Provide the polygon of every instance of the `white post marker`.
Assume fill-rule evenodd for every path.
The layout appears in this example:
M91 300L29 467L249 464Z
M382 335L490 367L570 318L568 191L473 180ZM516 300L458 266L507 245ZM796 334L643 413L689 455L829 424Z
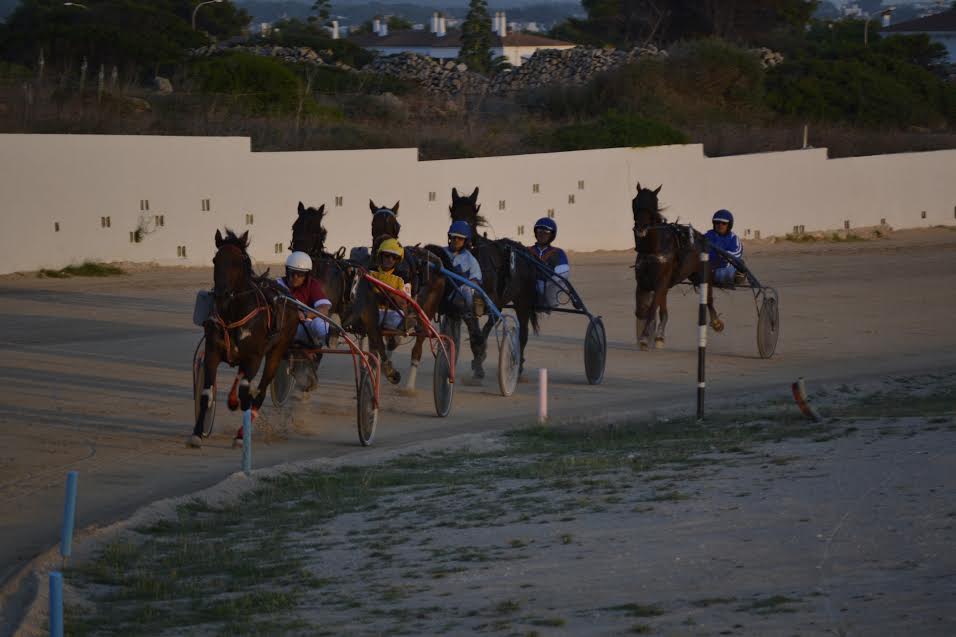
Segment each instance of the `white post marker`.
M706 384L705 377L705 360L707 340L707 310L709 267L709 254L706 250L707 246L705 242L704 250L699 254L700 266L700 271L698 329L698 373L697 396L697 420L702 421L704 417L704 405Z
M547 403L548 399L547 392L548 377L546 368L539 369L538 388L538 424L546 424L548 417L548 407Z
M251 414L251 410L243 410L242 414L243 432L242 470L246 475L250 475L252 468L252 437L253 431Z

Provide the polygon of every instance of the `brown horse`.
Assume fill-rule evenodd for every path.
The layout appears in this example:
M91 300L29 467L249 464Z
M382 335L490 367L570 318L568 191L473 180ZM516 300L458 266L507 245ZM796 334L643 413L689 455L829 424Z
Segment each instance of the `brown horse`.
M666 218L661 214L658 199L662 186L654 190L643 188L637 183L637 194L632 201L633 227L636 256L635 265L636 291L635 296L636 336L641 350L648 351L650 335L654 333L655 348L663 349L665 341L665 331L668 318L667 303L667 294L670 288L687 279L695 284L699 283L700 252L704 245L703 236L689 227L667 222ZM724 329L713 304L713 285L708 287L708 307L712 327L718 332Z
M300 251L309 254L313 263L313 275L322 285L327 297L332 304L330 312L341 316L345 314L354 275L353 269L343 258L344 248L334 254L327 252L325 245L327 231L322 224L325 214L325 204L318 208L306 207L299 201L296 221L292 224L292 239L289 247L290 251Z
M398 201L390 208L376 205L370 198L369 205L373 216L371 229L373 238L371 254L375 255L378 247L385 238L398 238L401 230L401 225L397 219L400 202Z
M537 314L535 310L537 271L531 263L513 253L527 252L528 248L516 241L509 239L490 240L478 234L478 228L486 222L479 213L481 205L477 203L478 191L477 186L470 196L459 196L456 188L452 188L452 201L449 210L452 221L465 220L471 227L471 250L478 262L482 272L482 288L498 309L510 304L514 307L518 319L521 359L519 374L523 372L525 349L529 334L529 322L536 335L539 329ZM474 376L479 379L484 377L483 362L486 356L487 339L494 325L494 318L490 316L482 329L477 343L472 339L473 362L472 369Z
M225 237L217 230L215 237L217 252L214 258L214 302L212 314L205 322L205 357L204 380L199 409L193 433L188 442L190 446L200 448L204 422L211 401L215 399L215 384L219 363L223 361L239 369L234 390L238 384L238 401L230 391L229 407L232 411L239 407L244 411L251 410L254 417L261 406L268 386L272 380L283 356L294 338L298 322L298 313L294 306L281 301L283 294L276 284L265 276L255 277L247 250L249 241L248 231L239 237L229 229ZM258 387L254 394L250 391L250 383L260 369L264 356L266 362Z

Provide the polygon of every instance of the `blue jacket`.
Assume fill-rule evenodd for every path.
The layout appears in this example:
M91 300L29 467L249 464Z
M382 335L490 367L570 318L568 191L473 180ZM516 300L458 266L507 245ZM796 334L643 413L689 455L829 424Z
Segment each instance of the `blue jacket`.
M569 261L567 255L562 249L551 246L540 247L536 244L529 247L530 251L543 262L554 270L555 273L567 279L570 271Z
M705 238L710 244L723 250L738 258L742 258L742 246L738 238L732 231L723 236L719 235L715 230L712 229L705 233ZM711 269L718 269L728 264L727 261L714 250L710 250L710 259Z
M469 250L464 249L456 254L446 247L445 250L451 260L453 265L453 269L466 278L479 283L482 281L482 273L476 258L472 254Z

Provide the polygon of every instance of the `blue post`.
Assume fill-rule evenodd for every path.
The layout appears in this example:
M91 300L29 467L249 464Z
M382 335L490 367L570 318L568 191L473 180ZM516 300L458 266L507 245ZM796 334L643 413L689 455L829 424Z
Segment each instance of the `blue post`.
M62 574L57 571L49 573L49 617L50 633L51 637L63 637L64 633L63 606L63 581Z
M69 471L67 475L66 497L64 507L63 526L62 531L60 552L62 557L66 558L71 556L71 549L74 526L76 505L78 473L77 471Z
M243 440L242 467L245 474L250 475L252 468L252 435L253 431L251 414L251 410L245 410L242 412L243 432Z

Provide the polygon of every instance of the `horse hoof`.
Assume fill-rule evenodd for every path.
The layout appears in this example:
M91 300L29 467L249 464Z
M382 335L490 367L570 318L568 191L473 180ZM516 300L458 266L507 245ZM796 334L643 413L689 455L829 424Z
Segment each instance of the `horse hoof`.
M192 435L186 442L186 446L190 448L197 448L197 449L202 447L202 442L201 437L196 435Z
M714 331L719 333L723 331L725 326L724 322L719 319L713 319L711 322L711 326L714 330Z
M649 346L647 341L640 341L639 345L640 351L649 351Z
M401 382L401 374L396 371L391 374L388 374L387 377L388 381L395 386Z
M665 342L663 338L655 338L655 349L664 349L665 346Z
M233 439L232 444L232 448L235 449L242 446L243 442L242 443L242 438L238 437L237 437Z
M234 411L238 410L239 406L239 400L237 396L234 400L231 394L227 403L228 408L230 411Z

